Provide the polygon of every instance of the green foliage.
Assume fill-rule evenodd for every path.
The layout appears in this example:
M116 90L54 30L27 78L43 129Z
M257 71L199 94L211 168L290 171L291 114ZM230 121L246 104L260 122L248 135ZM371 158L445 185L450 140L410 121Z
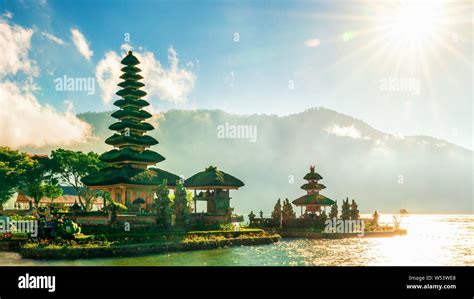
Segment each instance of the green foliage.
M278 199L271 214L271 218L273 219L275 223L280 223L280 222L282 218L282 212L281 199Z
M120 203L110 200L109 204L106 209L108 210L110 214L109 213L110 219L110 223L115 223L117 219L117 215L118 211L126 211L127 209L128 208L124 205Z
M223 223L219 225L219 229L223 231L234 231L234 227L232 223Z
M291 223L295 218L296 220L296 214L293 209L292 205L289 201L288 198L286 198L283 205L282 212L282 217L283 225Z
M103 207L105 211L107 207L107 203L111 201L111 196L110 192L102 190L98 190L96 194L98 197L102 197L103 201ZM77 202L75 202L75 205L77 205Z
M124 205L118 202L112 201L111 200L108 206L108 210L114 212L122 211L126 211L128 208Z
M201 237L212 236L222 236L228 238L235 238L241 236L247 236L264 235L265 231L261 229L257 229L253 228L254 229L243 229L239 231L227 230L221 230L199 231L189 231L186 235L186 237L192 237L197 236Z
M253 212L252 210L248 216L250 223L251 225L252 221L256 218L256 216Z
M54 171L62 182L74 188L78 195L79 203L83 209L83 210L88 211L92 208L94 198L97 196L97 192L88 188L82 183L81 179L88 175L95 173L106 165L99 160L99 155L93 152L85 153L78 151L74 151L62 149L53 150L51 155L52 159L52 165Z
M376 228L378 225L379 219L379 215L377 211L375 211L372 216L372 223Z
M326 225L327 215L325 211L322 211L320 215L316 217L315 221L317 230L321 230L324 229Z
M352 200L352 202L350 206L350 217L352 220L356 220L360 218L360 214L358 209L358 205L356 204L355 200Z
M33 162L26 154L6 147L0 147L0 209L2 209L4 203L8 201L14 193L19 185L20 181L20 177L26 172L29 167Z
M348 198L345 199L347 200L343 200L343 203L341 209L341 219L344 220L350 220L351 213L350 212L350 206Z
M32 197L35 204L38 208L41 198L50 196L53 197L60 193L59 189L58 180L54 177L54 173L52 161L48 156L33 156L29 159L32 161L28 165L25 172L19 177L19 188L28 196Z
M9 217L11 221L25 221L36 220L36 217L32 215L20 215L14 214L16 215L11 215L7 216Z
M63 189L58 185L49 184L44 186L44 193L46 197L51 199L51 203L53 203L54 199L58 198L59 197L63 194Z
M145 200L142 198L137 198L133 201L133 205L137 205L138 206L145 203Z
M331 206L331 211L330 209L329 217L330 219L337 218L338 216L338 209L337 200L335 204Z
M194 201L193 198L193 192L191 191L186 191L186 196L189 207L190 206L191 208Z
M56 227L56 238L67 239L65 240L73 239L75 235L80 234L81 230L78 224L69 219L58 219L55 225Z
M176 218L176 225L183 227L187 227L189 223L190 219L190 207L188 204L187 193L185 189L181 180L178 180L176 184L175 196L174 201L174 211Z
M156 221L158 227L166 229L171 228L173 210L172 207L172 203L169 197L169 190L167 187L167 180L165 179L162 184L159 185L156 194L157 198L155 200L155 204L157 216Z

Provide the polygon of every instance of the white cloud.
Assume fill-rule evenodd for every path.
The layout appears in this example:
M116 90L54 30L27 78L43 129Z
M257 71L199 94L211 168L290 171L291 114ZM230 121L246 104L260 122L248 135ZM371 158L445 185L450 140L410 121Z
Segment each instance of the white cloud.
M91 126L71 113L58 113L50 106L40 104L33 94L38 88L31 76L39 74L35 61L28 58L28 53L30 49L30 39L34 31L17 25L11 25L0 20L0 51L4 55L0 55L0 78L4 79L0 83L0 145L16 148L28 146L34 147L66 145L83 141L91 135ZM4 78L9 74L15 74L20 71L29 76L28 80L15 82Z
M67 145L83 141L92 134L90 125L79 119L73 114L69 112L63 113L56 112L52 107L45 105L41 105L33 94L27 91L22 90L15 83L7 81L0 84L0 126L2 129L0 135L0 144L16 148L28 146L35 147Z
M73 28L72 30L71 28L72 39L76 47L80 54L88 60L92 57L93 54L93 50L92 52L89 47L89 43L86 39L84 35L77 29Z
M47 39L59 45L63 45L66 43L63 40L51 34L46 32L42 32L42 35Z
M168 61L169 67L165 68L160 61L156 59L153 52L145 51L142 53L134 52L134 55L139 59L141 63L138 67L143 70L140 74L145 78L141 81L145 84L144 90L148 93L149 100L154 98L175 103L182 103L186 101L187 97L193 88L196 78L194 74L186 68L181 66L176 50L171 46L168 50ZM102 93L102 98L105 103L110 102L119 88L117 85L120 81L119 77L121 74L120 68L123 66L119 63L128 50L133 49L129 44L123 44L120 49L125 52L120 55L113 51L107 52L102 60L99 61L96 68L96 78Z
M312 39L309 39L304 42L305 47L312 48L318 47L320 44L320 40L316 38Z
M348 137L355 139L360 139L361 137L361 132L352 125L351 126L341 127L335 124L330 127L326 128L326 132L337 136Z
M121 74L120 68L121 68L120 60L121 62L121 58L115 51L110 51L105 54L104 58L99 61L96 67L96 79L101 91L102 100L106 103L110 102L114 96L115 92L117 92L119 87L116 85L120 82L119 78Z
M35 61L29 59L28 53L31 43L31 37L34 31L31 29L27 29L17 25L11 25L5 20L0 18L0 78L7 75L11 74L13 75L20 71L21 71L30 76L38 76L38 68Z

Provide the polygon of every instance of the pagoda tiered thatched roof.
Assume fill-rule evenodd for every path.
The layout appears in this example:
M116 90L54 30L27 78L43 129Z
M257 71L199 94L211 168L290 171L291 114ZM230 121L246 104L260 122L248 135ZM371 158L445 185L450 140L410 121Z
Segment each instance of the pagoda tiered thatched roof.
M159 154L153 151L147 150L142 151L144 152L139 152L127 147L119 150L118 149L114 149L101 155L100 158L102 161L110 163L116 162L131 161L143 162L158 163L166 159Z
M154 138L148 135L139 136L135 136L131 135L129 136L117 134L115 134L105 140L105 143L110 145L119 146L127 145L146 146L150 146L158 144L158 141Z
M310 172L305 175L303 179L308 181L312 180L319 181L317 180L322 180L323 178L319 173L315 172L315 166L311 166L310 168Z
M320 190L324 189L327 187L323 184L322 184L314 182L309 182L311 183L306 183L301 186L301 189L306 190L315 190L313 189Z
M307 194L305 195L300 197L294 200L292 203L298 206L299 205L312 205L331 206L336 203L335 202L335 201L323 195L319 194Z
M207 189L237 189L245 185L240 179L233 176L222 171L217 169L217 167L209 166L203 171L196 174L185 180L184 185L186 188L195 189L200 189L198 188Z
M113 166L102 169L98 174L84 178L83 181L87 186L101 186L121 184L142 185L151 185L155 186L163 183L163 180L166 179L169 186L175 186L180 177L164 170L157 168L152 168L144 169L133 167L129 165L126 165L121 167Z
M300 187L308 193L296 199L292 203L298 206L308 206L312 205L327 206L334 205L335 201L323 195L319 194L320 190L326 189L326 186L317 182L322 179L322 176L315 171L315 166L310 166L310 172L305 175L304 178L307 182Z
M122 88L116 94L122 98L116 101L114 105L121 108L110 115L119 120L108 127L117 132L105 140L105 143L114 146L115 148L101 155L100 159L110 165L97 173L86 177L82 181L89 186L104 186L120 184L145 185L157 185L162 183L165 178L169 185L173 187L180 178L175 174L156 168L146 168L166 159L157 152L146 149L158 143L157 139L145 133L155 128L144 120L153 117L150 113L142 109L150 104L141 98L148 93L140 89L146 85L138 81L144 78L138 74L141 70L135 66L140 63L130 50L128 54L121 62L125 66L121 69L124 73L119 77L124 80L117 85Z

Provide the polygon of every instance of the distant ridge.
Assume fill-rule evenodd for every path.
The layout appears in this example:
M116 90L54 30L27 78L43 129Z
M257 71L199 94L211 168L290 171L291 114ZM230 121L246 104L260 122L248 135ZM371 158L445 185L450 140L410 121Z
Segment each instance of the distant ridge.
M319 170L325 174L326 194L339 202L346 197L357 199L362 213L381 212L396 212L403 207L413 213L473 213L473 151L446 141L427 136L398 136L378 131L363 121L329 109L320 107L308 109L303 112L284 116L257 114L241 116L218 110L170 110L152 118L157 128L151 135L159 140L161 152L168 159L161 164L172 172L187 177L211 164L244 180L247 186L234 195L233 204L237 212L249 214L250 209L270 213L274 203L279 198L295 199L299 194L299 187L303 182L301 178L310 164L316 164ZM110 148L102 142L112 132L107 129L113 121L109 112L92 112L77 115L92 125L95 139L69 148L102 153ZM226 123L232 125L257 126L257 142L242 139L217 138L217 127ZM47 147L35 151L48 152Z

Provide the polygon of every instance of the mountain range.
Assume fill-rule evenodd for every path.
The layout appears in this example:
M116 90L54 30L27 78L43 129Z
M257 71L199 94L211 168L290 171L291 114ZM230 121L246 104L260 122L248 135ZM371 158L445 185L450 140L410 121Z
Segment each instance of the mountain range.
M405 136L393 135L379 131L362 121L326 108L312 108L301 113L284 116L257 114L244 116L226 113L220 110L170 110L164 113L154 115L151 122L156 129L150 132L160 143L152 148L167 159L156 166L187 178L211 165L240 178L246 185L239 190L231 192L232 202L236 212L247 215L251 210L256 214L262 210L266 216L270 214L277 199L288 198L292 200L304 194L300 186L304 184L303 176L309 171L309 166L314 165L323 178L322 183L328 187L320 193L339 202L339 206L346 197L356 200L362 213L393 213L403 208L413 213L470 213L474 211L472 187L473 183L473 152L451 143L427 136ZM110 112L92 112L77 115L92 126L94 138L68 148L78 150L102 152L111 149L103 141L113 133L107 127L114 122Z

